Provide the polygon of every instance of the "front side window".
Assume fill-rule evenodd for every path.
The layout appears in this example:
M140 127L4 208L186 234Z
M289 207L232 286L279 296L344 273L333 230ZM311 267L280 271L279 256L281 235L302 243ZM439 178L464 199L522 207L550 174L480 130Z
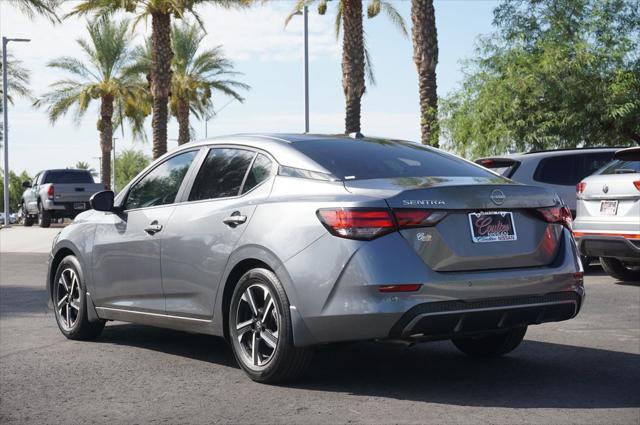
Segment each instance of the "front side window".
M239 192L246 173L256 153L250 151L238 149L224 148L215 148L210 150L196 177L189 197L189 201L193 201L237 196Z
M170 204L174 202L183 180L191 164L198 151L189 151L170 158L155 168L134 185L129 192L125 207L125 209L129 209L142 208L161 205Z
M273 163L269 158L262 154L258 154L248 174L242 189L242 193L246 193L270 177L273 172Z

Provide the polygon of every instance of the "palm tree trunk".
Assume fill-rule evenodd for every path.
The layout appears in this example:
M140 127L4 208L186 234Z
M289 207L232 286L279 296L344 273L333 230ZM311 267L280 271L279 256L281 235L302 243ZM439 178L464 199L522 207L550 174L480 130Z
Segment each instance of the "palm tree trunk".
M107 189L111 187L111 158L113 135L113 125L112 123L114 96L104 96L101 100L100 119L98 123L98 128L100 133L101 159L101 182Z
M413 48L413 58L417 68L419 85L419 92L421 115L421 142L426 145L438 147L439 132L437 112L437 95L436 68L438 60L438 51L437 32L433 0L412 0L411 8Z
M179 127L179 133L178 144L182 145L190 141L189 116L189 105L187 100L183 99L177 99L177 109L176 113Z
M165 153L167 149L168 98L169 100L171 81L171 63L173 55L171 47L171 39L170 14L166 13L152 13L152 33L151 37L152 51L151 82L151 92L153 97L152 116L153 147L152 150L154 160Z
M342 83L346 102L345 133L360 132L361 128L360 120L361 116L361 99L365 91L364 33L363 32L363 21L362 0L348 0L342 1L343 25L343 36L342 69L343 76Z

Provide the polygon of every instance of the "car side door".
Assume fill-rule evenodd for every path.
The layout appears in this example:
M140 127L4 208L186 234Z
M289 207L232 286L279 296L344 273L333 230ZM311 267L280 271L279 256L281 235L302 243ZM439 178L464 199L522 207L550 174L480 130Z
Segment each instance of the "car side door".
M160 254L160 237L175 208L186 177L194 160L198 153L198 149L179 152L159 163L143 176L132 184L122 202L121 212L107 213L98 218L94 239L93 254L93 274L94 286L92 297L98 308L165 314L165 305L161 279Z
M206 320L211 320L217 291L229 257L246 228L257 205L269 195L277 164L269 156L248 149L217 147L209 150L193 181L185 202L179 204L171 218L162 239L162 267L163 287L166 299L167 314Z

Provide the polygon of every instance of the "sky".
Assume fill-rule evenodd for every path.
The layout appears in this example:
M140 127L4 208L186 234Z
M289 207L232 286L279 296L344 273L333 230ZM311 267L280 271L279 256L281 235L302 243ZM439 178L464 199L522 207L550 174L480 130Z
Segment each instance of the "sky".
M207 125L208 137L237 133L276 132L304 132L302 18L296 16L285 29L284 20L293 7L295 0L268 1L249 10L236 11L224 10L211 5L203 5L197 9L205 24L207 35L203 44L205 48L221 45L225 54L243 75L237 78L251 86L242 104L214 92L214 106L219 112ZM365 31L377 82L375 86L368 85L362 104L362 131L365 135L390 137L419 141L419 109L416 72L412 57L411 38L403 35L381 14L373 19L365 19ZM19 99L8 109L10 128L9 140L10 168L18 172L25 170L32 175L43 169L71 167L78 161L84 161L99 170L99 137L96 127L98 104L94 105L78 124L70 114L51 125L44 110L33 109L29 100ZM47 62L59 56L69 55L82 58L75 39L86 38L85 18L70 18L55 26L42 17L30 20L4 0L0 0L0 34L12 38L31 38L31 43L10 43L8 50L31 71L31 90L35 97L46 92L50 84L69 76L63 72L48 68ZM309 14L310 78L310 131L314 133L340 133L344 131L344 97L341 84L341 42L336 40L333 25L336 2L331 2L326 16L320 16L312 6ZM435 0L439 48L439 61L437 69L438 95L443 96L455 89L463 78L461 61L473 57L477 37L491 32L492 13L498 1L486 0ZM116 149L136 149L151 154L151 144L133 140L127 127L116 132ZM410 0L391 0L404 18L410 31ZM178 129L173 118L168 127L168 149L176 148ZM205 138L205 123L191 119L196 139ZM151 27L142 22L136 30L136 42L140 43ZM78 2L70 0L63 7L69 9Z

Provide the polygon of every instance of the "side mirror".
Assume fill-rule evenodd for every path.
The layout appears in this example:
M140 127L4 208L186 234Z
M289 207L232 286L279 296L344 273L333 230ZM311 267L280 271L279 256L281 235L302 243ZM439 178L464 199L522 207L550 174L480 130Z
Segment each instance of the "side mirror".
M22 187L26 189L27 188L31 188L32 186L30 181L26 181L22 182Z
M96 193L92 195L89 201L92 209L97 211L101 211L108 212L113 211L114 207L114 191L102 191Z

